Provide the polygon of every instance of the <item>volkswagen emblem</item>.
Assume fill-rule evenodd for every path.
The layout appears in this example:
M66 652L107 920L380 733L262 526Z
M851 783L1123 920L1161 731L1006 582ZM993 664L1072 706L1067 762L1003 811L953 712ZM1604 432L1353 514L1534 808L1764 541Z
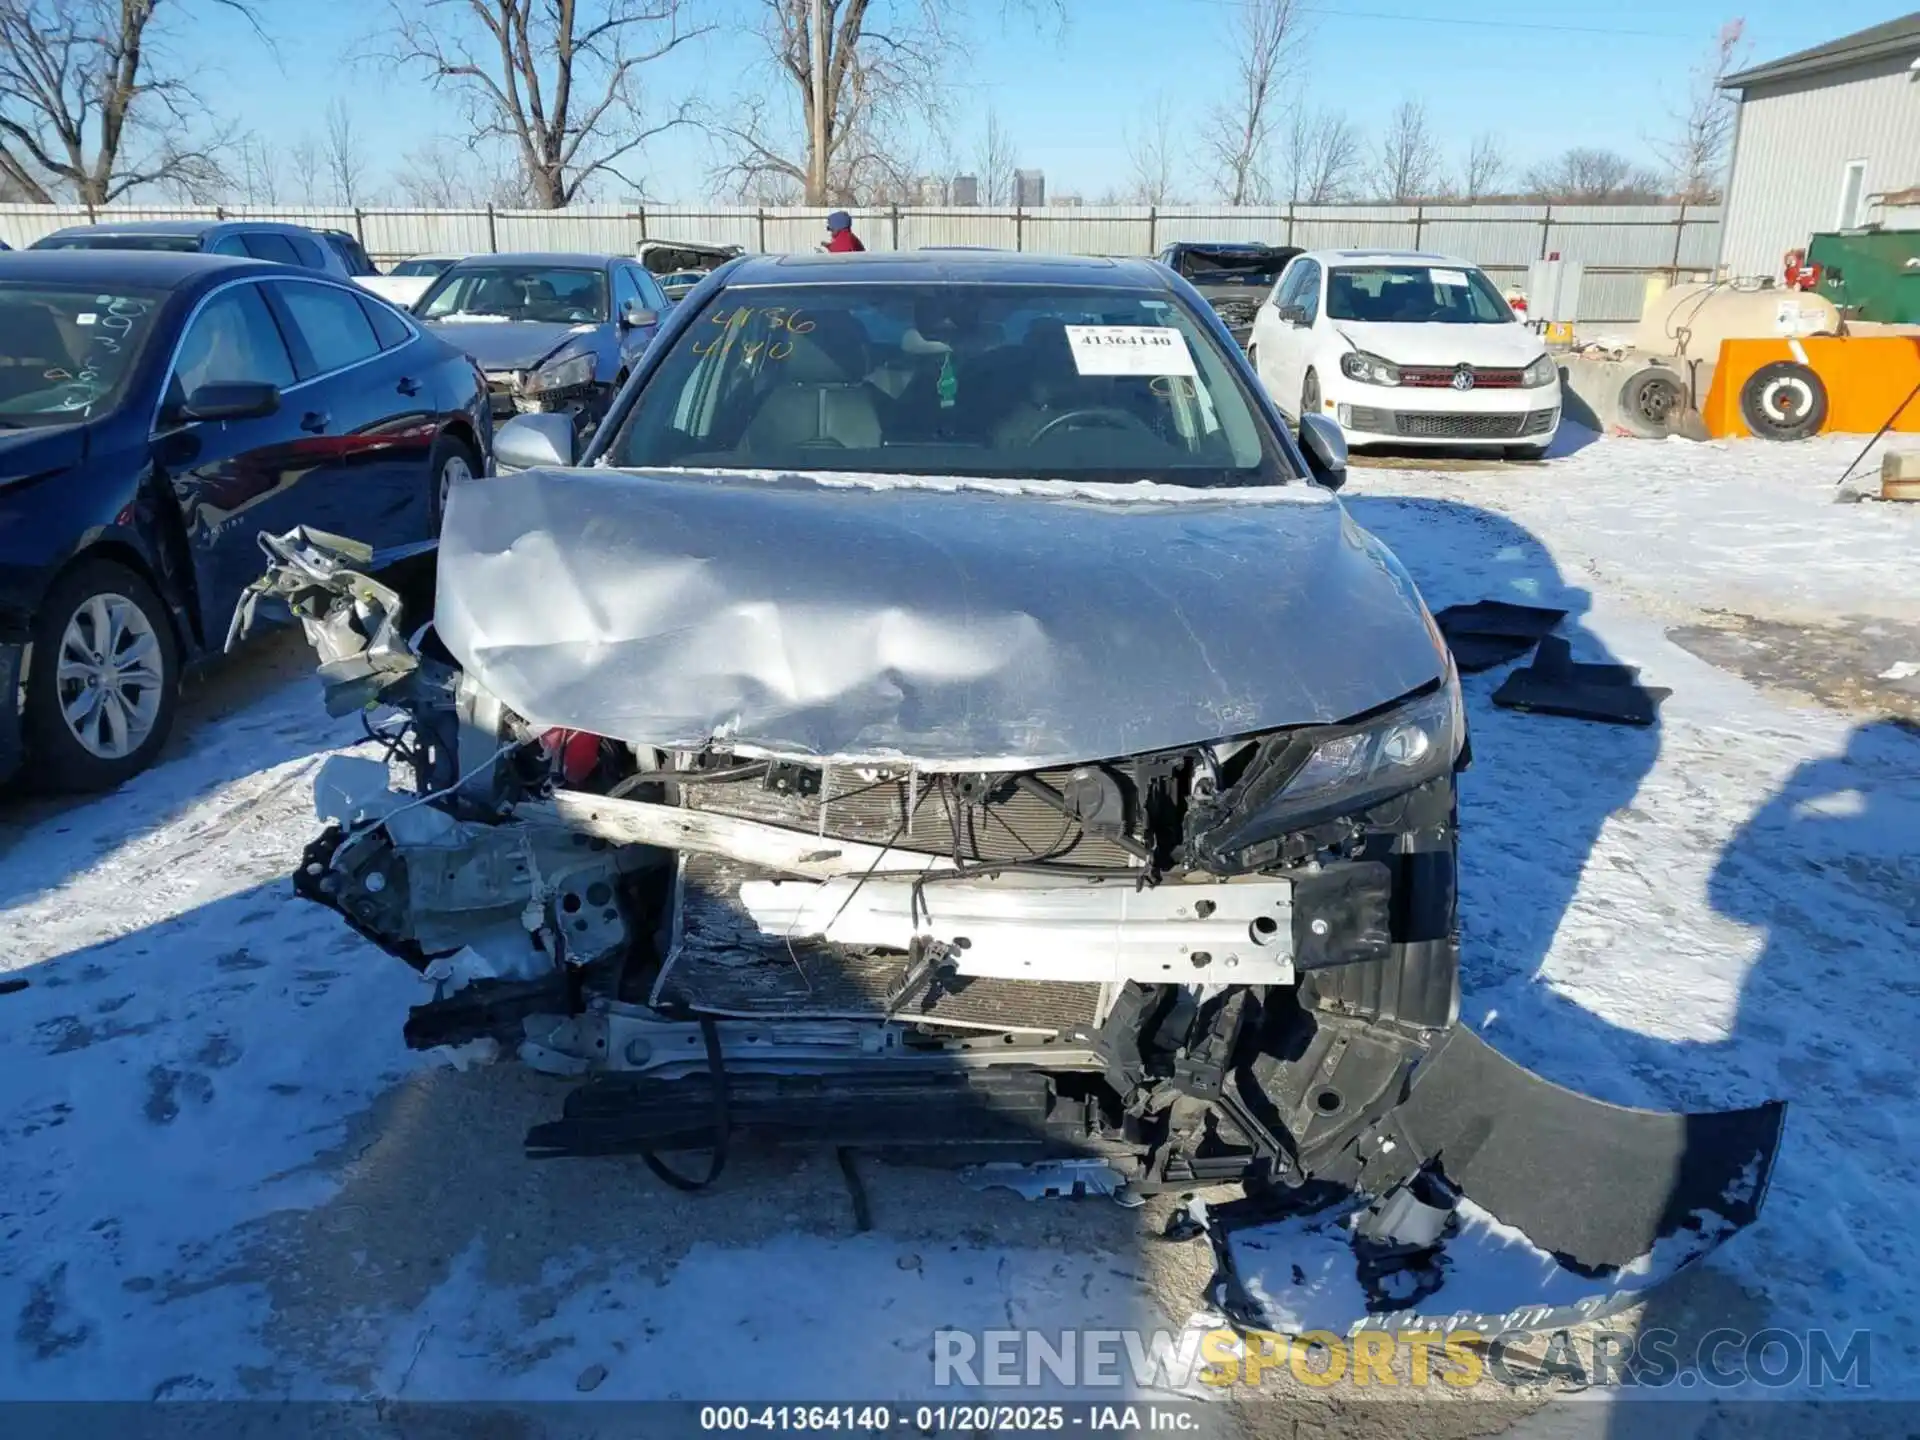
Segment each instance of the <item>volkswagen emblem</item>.
M1471 366L1462 364L1456 367L1451 380L1451 387L1459 391L1468 391L1474 388L1475 382L1474 372Z

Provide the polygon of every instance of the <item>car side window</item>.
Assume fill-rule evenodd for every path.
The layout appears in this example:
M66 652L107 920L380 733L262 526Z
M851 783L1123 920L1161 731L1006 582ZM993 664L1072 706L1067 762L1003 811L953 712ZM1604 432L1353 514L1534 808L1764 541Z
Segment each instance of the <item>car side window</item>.
M382 350L391 350L405 344L412 338L413 332L394 310L369 296L357 296L356 299L369 318Z
M241 258L250 258L239 234L230 232L218 237L209 248L210 253Z
M300 265L299 256L285 236L271 232L245 232L242 236L243 243L248 254L258 260L294 266Z
M327 252L321 243L309 237L300 235L285 236L296 256L297 263L306 268L324 271L330 268L327 262Z
M668 307L668 301L656 278L643 268L633 267L636 282L641 292L643 307L662 315Z
M203 385L222 383L265 383L287 388L295 382L295 371L285 340L257 285L243 283L219 292L202 307L183 337L174 362L174 374L168 389L168 403L177 404Z
M656 307L650 306L643 296L635 267L624 265L615 266L614 280L615 315L623 314L630 305L643 309Z
M1303 261L1301 265L1301 279L1296 298L1291 302L1299 306L1304 313L1304 323L1310 325L1317 319L1320 311L1320 267L1316 262Z
M277 292L305 345L310 364L300 378L326 374L377 356L382 348L367 314L354 295L339 286L297 283L280 283Z
M1306 262L1298 262L1288 268L1277 282L1272 300L1277 311L1295 303L1295 298L1299 291Z

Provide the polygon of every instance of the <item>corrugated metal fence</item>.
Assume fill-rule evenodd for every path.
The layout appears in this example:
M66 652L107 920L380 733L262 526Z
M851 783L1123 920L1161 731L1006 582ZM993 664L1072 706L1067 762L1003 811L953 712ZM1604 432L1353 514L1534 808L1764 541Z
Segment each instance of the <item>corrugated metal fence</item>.
M1087 254L1150 255L1177 240L1245 240L1313 247L1395 247L1427 249L1472 260L1501 282L1524 282L1528 263L1555 253L1586 266L1580 318L1596 323L1637 320L1646 276L1711 270L1717 259L1720 212L1717 207L1506 204L1502 205L1298 206L1259 208L1055 207L1040 209L890 207L851 209L857 231L872 250L970 246ZM271 218L355 233L378 262L413 254L527 250L570 250L627 253L644 238L737 244L756 252L811 251L824 237L824 208L586 206L560 211L281 208L114 208L91 218ZM79 207L0 205L0 239L20 247L61 226L88 223L90 215Z

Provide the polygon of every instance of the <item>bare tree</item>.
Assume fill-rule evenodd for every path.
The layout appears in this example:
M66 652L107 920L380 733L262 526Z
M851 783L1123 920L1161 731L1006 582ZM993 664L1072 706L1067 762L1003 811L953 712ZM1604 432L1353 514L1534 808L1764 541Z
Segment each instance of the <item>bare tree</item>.
M975 166L980 182L979 201L984 205L1002 207L1013 205L1016 195L1015 171L1019 165L1019 158L1013 138L1003 125L996 110L988 108L985 130L976 154Z
M239 140L235 148L235 177L242 202L248 205L277 205L280 199L278 158L271 142L256 133L248 133Z
M169 14L187 12L186 0L0 0L0 175L36 203L49 203L66 194L91 208L110 203L138 187L163 184L190 190L205 190L223 179L219 156L231 135L205 129L206 109L178 66L168 58L155 17L165 2ZM254 23L248 0L204 0L232 10Z
M1134 203L1161 206L1175 204L1175 188L1182 155L1175 138L1175 127L1166 95L1162 92L1156 95L1151 109L1135 123L1128 122L1127 144L1130 172L1130 197Z
M295 199L302 206L312 207L321 203L326 164L322 144L310 133L306 133L288 149L288 158Z
M945 116L949 74L961 53L959 31L969 0L755 0L772 83L752 90L726 113L709 115L704 123L725 152L715 177L735 194L756 194L774 186L797 185L808 205L858 202L908 190L918 168L912 137L916 127L938 129ZM1018 10L1060 10L1065 0L1002 0L1003 14ZM816 3L822 20L817 37L811 20Z
M365 160L360 133L351 110L342 99L336 97L329 105L325 116L324 159L334 203L357 210L368 198Z
M1463 164L1458 189L1460 197L1468 201L1477 201L1495 193L1500 181L1508 169L1508 162L1498 137L1494 132L1487 132L1473 139Z
M1379 142L1372 183L1379 197L1397 203L1413 202L1432 196L1441 176L1441 155L1431 132L1424 104L1409 98L1396 107Z
M1301 102L1289 111L1280 137L1287 198L1293 203L1326 204L1350 197L1363 156L1360 133L1339 113L1326 110L1310 110Z
M1719 200L1737 114L1737 102L1718 86L1721 78L1739 67L1747 53L1743 21L1735 18L1722 26L1709 53L1692 69L1684 108L1671 113L1668 137L1654 146L1666 165L1674 194L1687 203L1710 203Z
M638 193L642 184L624 169L649 139L691 118L687 102L676 103L649 122L641 82L644 67L713 27L686 22L689 0L391 0L393 22L382 39L382 52L461 97L477 137L505 143L517 156L536 207L563 208L599 177L611 176Z
M1523 183L1528 193L1542 200L1595 204L1649 203L1664 198L1664 184L1661 175L1612 151L1576 146L1550 162L1531 168L1524 177Z
M1213 108L1206 131L1206 142L1222 196L1233 206L1262 203L1270 193L1269 151L1280 108L1278 91L1295 65L1305 35L1302 0L1239 0L1232 27L1236 67L1231 97Z

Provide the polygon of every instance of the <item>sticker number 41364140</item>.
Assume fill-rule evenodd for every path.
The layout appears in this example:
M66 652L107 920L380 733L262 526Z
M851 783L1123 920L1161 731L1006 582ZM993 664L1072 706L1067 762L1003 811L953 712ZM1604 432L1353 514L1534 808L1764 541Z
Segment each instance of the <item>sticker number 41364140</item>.
M1173 327L1137 326L1069 325L1064 327L1077 371L1083 375L1164 376L1195 376L1195 361L1183 334Z

